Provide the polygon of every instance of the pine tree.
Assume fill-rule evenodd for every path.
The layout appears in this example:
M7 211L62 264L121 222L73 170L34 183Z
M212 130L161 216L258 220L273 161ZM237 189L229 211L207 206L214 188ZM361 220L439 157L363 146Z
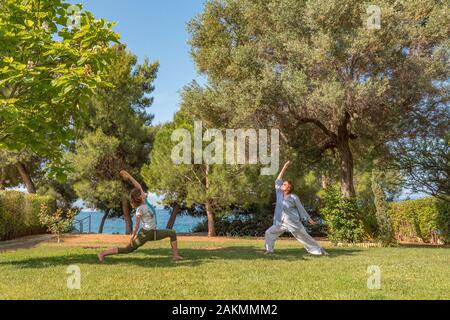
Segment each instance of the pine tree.
M136 56L126 51L124 47L116 48L117 57L110 66L108 79L114 86L110 88L100 89L93 98L90 108L90 117L87 125L80 130L81 137L77 143L75 151L67 157L74 169L69 179L74 183L74 188L80 198L84 200L88 206L104 211L103 222L112 214L123 216L126 224L126 233L130 234L132 230L131 208L128 195L130 187L123 183L119 175L120 170L126 170L139 180L139 173L143 164L147 162L153 139L153 130L150 126L153 116L147 113L146 109L151 106L153 99L147 96L154 91L153 83L156 78L158 63L151 64L147 59L143 64L138 65Z

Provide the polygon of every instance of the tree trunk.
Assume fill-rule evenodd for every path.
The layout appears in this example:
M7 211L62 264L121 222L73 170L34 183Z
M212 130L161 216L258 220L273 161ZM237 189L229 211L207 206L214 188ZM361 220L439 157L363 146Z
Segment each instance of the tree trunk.
M104 225L106 221L109 214L109 209L106 209L101 221L99 228L98 233L101 234L103 233Z
M25 184L27 191L31 194L35 194L36 192L36 190L33 182L30 175L29 175L28 171L23 163L19 162L16 165L17 168L22 179L24 184Z
M1 168L0 185L0 190L5 190L6 188L6 180L5 176L6 178L5 168L3 168L5 167Z
M125 221L126 233L128 235L130 235L132 232L132 223L130 206L127 198L124 197L122 200L122 209Z
M207 200L205 204L207 214L208 224L208 237L214 237L216 236L215 223L215 217L214 212L212 208L212 206L209 200Z
M341 185L341 189L342 195L346 198L352 198L356 196L353 177L354 173L354 166L353 157L349 142L350 140L349 133L346 125L343 125L338 128L337 146L340 156Z
M214 237L216 236L215 223L215 217L212 204L210 200L208 198L205 202L205 206L207 215L208 223L208 237ZM209 174L210 166L206 164L205 173L205 185L206 193L208 192L209 186Z
M176 218L178 214L181 210L181 208L177 201L175 202L172 207L172 211L171 212L170 217L165 228L170 230L173 229L176 219Z

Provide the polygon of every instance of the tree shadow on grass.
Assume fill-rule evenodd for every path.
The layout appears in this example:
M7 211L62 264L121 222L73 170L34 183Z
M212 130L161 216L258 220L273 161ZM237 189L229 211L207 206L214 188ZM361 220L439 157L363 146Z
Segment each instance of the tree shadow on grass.
M95 252L91 252L84 254L69 254L62 256L36 257L14 261L0 261L0 266L11 266L19 269L24 268L34 269L74 265L81 265L86 264L102 266L109 266L132 265L142 267L161 267L170 268L186 266L193 267L201 265L210 262L224 260L247 261L251 260L256 261L300 261L304 260L306 262L311 259L331 259L343 256L350 256L361 251L360 249L349 249L331 248L327 250L330 255L326 257L309 255L303 248L278 249L273 255L265 255L262 250L250 247L242 246L227 247L214 249L204 249L188 248L180 250L185 260L176 263L171 260L170 250L161 248L142 248L133 253L126 255L119 255L107 257L104 264L99 263L97 256Z

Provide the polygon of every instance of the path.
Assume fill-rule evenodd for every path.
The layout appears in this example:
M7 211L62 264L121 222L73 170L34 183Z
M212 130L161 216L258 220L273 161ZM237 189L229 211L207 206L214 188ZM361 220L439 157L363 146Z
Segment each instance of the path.
M57 236L51 235L39 235L35 236L28 236L13 240L0 242L0 252L8 251L12 251L20 249L25 249L33 247L39 244L40 243L49 241L56 237Z

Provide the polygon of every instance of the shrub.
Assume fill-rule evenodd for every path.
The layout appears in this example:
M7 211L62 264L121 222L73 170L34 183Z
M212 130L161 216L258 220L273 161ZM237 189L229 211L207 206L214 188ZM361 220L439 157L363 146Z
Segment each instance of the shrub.
M344 242L355 243L363 241L365 237L364 227L357 203L356 199L347 199L341 196L340 192L336 188L332 187L326 190L323 199L324 206L321 211L326 223L328 230L328 237L333 243Z
M42 225L46 226L48 231L57 235L57 240L60 244L60 234L70 231L71 228L76 215L79 213L79 209L74 208L66 210L61 209L57 209L56 212L52 212L47 205L43 204L39 213L39 219Z
M391 218L396 238L401 241L405 241L418 240L426 242L430 241L434 232L437 232L439 239L445 243L450 243L449 229L450 227L450 203L445 201L434 198L426 198L422 199L404 201L392 204L389 214Z
M42 205L47 205L49 209L54 211L55 203L51 197L33 195L15 191L0 191L0 241L8 240L24 236L45 233L46 231L44 227L40 224L39 217L40 209Z
M237 214L224 216L222 217L216 218L215 223L216 234L219 236L226 236L231 237L236 236L264 236L265 232L273 223L273 214L260 213L252 215L246 214ZM194 228L193 232L205 232L208 230L207 221L203 221Z

